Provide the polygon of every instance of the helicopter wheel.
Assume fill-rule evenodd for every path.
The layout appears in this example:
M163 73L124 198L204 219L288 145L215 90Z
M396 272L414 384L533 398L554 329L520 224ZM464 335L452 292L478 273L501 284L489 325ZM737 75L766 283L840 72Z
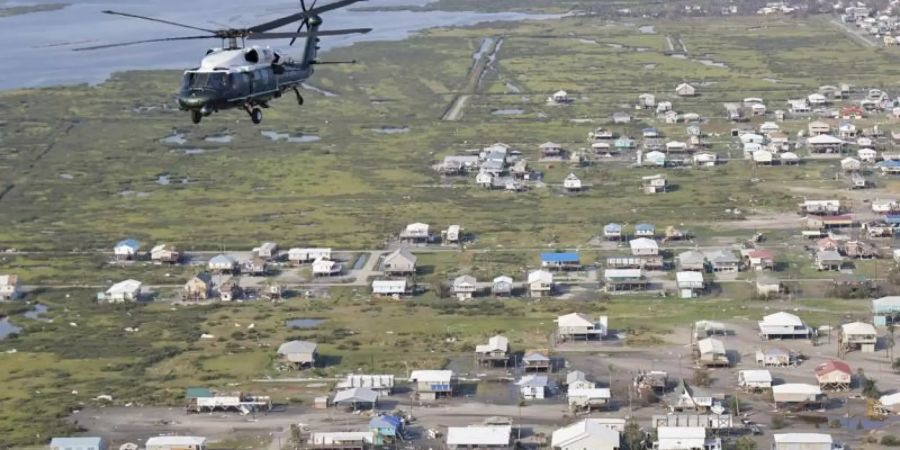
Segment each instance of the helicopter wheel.
M191 119L194 124L198 124L201 122L202 118L202 113L198 110L192 110L191 113Z
M261 123L263 117L261 109L257 108L254 108L250 113L251 120L254 124L258 124Z

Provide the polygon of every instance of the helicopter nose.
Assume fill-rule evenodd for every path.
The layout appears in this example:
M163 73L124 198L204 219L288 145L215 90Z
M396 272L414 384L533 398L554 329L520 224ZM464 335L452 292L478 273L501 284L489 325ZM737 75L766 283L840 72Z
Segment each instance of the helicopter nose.
M182 108L191 109L199 109L205 106L209 100L206 96L190 95L179 97L179 103Z

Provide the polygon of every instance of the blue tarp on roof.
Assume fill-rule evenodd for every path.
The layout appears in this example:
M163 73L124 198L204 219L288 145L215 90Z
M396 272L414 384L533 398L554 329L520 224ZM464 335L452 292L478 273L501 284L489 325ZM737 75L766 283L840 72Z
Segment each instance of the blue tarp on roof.
M655 226L651 224L641 223L643 224L639 224L635 225L635 229L638 231L651 231L655 230Z
M212 397L213 395L212 391L208 388L200 387L190 387L185 390L185 399L203 398Z
M896 225L900 224L900 215L886 215L884 218L885 222L890 225Z
M900 167L900 160L885 160L879 164L883 167L896 168Z
M578 263L580 260L578 254L575 252L556 252L552 253L541 253L541 262L557 262L564 263L571 262Z
M121 241L116 244L116 248L117 247L125 246L133 249L137 249L141 246L137 240L129 238Z
M604 226L604 231L611 232L619 232L622 230L622 226L619 224L615 223L611 223Z
M391 429L396 430L400 428L402 423L401 419L399 417L391 415L381 415L371 419L369 423L369 429L377 429L381 430L386 429Z

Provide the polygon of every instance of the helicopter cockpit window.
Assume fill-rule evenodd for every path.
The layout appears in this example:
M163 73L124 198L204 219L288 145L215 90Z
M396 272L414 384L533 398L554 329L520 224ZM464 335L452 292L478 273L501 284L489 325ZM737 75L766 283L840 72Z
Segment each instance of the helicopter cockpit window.
M190 72L185 74L183 80L183 87L187 89L208 89L219 90L227 87L227 74L223 73Z

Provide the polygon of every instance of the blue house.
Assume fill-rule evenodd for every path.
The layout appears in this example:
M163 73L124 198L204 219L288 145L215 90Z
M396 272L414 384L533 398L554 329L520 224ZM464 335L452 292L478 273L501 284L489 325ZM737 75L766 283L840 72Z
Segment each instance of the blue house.
M52 450L108 450L108 443L102 437L56 437L51 440L49 448Z
M615 223L611 223L604 226L603 231L603 236L608 240L617 240L623 238L622 233L623 229L622 225Z
M541 264L543 268L547 268L561 270L568 270L579 269L581 266L579 256L577 252L555 252L551 253L541 253Z
M401 418L393 415L380 415L371 419L369 423L369 430L375 433L375 445L383 445L387 442L395 441L397 437L402 436L403 422Z
M640 237L649 237L651 238L655 236L655 225L645 223L635 224L635 236Z
M624 150L630 149L635 147L635 141L628 137L623 136L615 140L614 145L615 149Z

